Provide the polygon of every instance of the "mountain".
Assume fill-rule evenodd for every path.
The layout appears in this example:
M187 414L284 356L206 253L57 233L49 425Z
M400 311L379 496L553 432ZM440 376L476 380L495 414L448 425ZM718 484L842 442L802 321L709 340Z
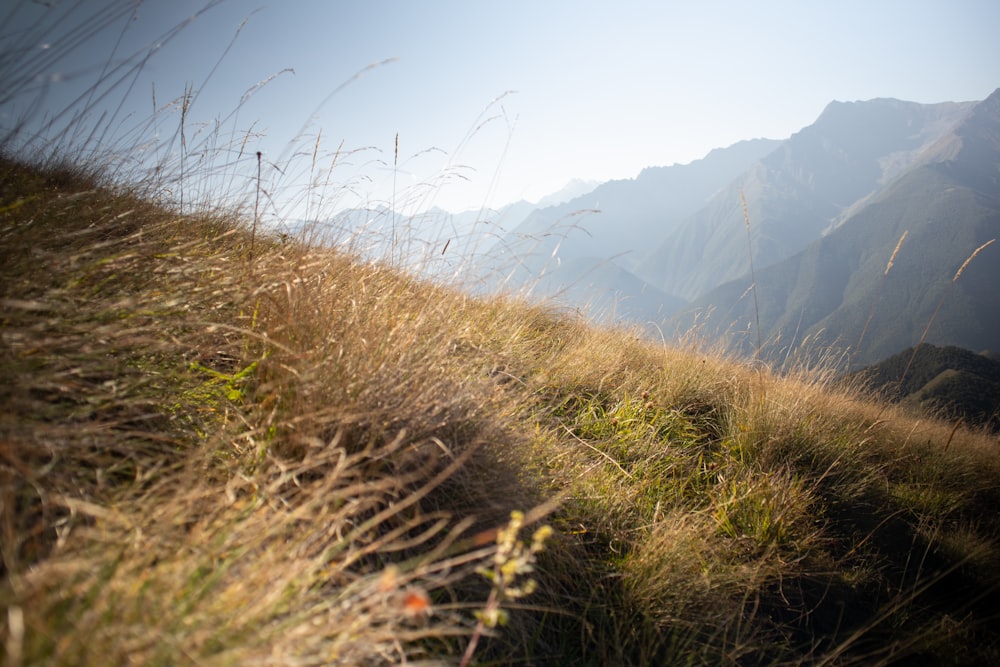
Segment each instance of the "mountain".
M695 323L704 338L727 337L738 351L755 349L757 311L768 358L817 353L830 345L850 351L850 365L874 363L922 340L972 349L1000 349L1000 306L994 284L1000 284L999 245L985 248L956 281L952 278L974 250L1000 234L1000 90L981 102L914 103L891 99L830 103L815 122L783 141L758 139L715 150L692 164L646 168L636 178L607 182L563 204L537 209L523 202L500 211L475 211L455 216L439 210L408 217L382 210L347 213L333 223L362 254L394 258L436 279L456 279L477 292L507 291L551 299L599 319L623 320L687 333ZM751 251L756 269L756 306L748 288ZM905 232L906 236L889 274L885 267ZM749 219L749 250L742 194Z
M968 112L973 103L920 104L890 99L878 99L864 102L832 102L813 124L799 131L721 190L702 209L658 238L635 269L636 275L665 291L693 300L725 282L747 275L750 269L741 192L745 195L752 234L753 256L758 267L776 263L806 248L900 174L910 168Z
M794 255L756 272L761 333L771 357L783 356L807 340L814 351L831 344L850 349L854 363L871 363L917 343L927 327L926 341L975 349L1000 349L1000 246L988 247L954 279L974 250L1000 235L1000 90L966 111L958 123L919 153L904 158L911 165L826 235ZM747 293L751 281L746 276L708 292L694 303L693 310L701 312L702 332L711 337L744 330L756 319L753 301ZM888 273L887 264L905 231L905 238ZM844 191L859 192L844 177L840 186ZM745 339L738 343L746 350L756 342Z
M634 179L616 180L603 183L586 194L559 205L536 210L501 240L505 256L496 258L501 264L505 258L525 266L531 279L544 270L553 254L566 260L588 257L612 258L623 268L630 269L643 248L704 205L712 195L755 162L779 145L780 141L757 139L738 143L727 148L713 150L704 158L688 164L646 168Z
M425 276L435 278L453 278L473 264L475 258L486 254L493 245L512 229L516 228L532 213L546 202L558 204L591 191L598 184L574 178L558 191L545 196L537 203L520 200L496 209L482 208L453 212L436 207L417 213L406 213L381 205L343 210L324 220L297 220L283 223L276 232L326 245L347 246L368 258L402 260Z
M604 304L597 310L640 322L659 321L685 305L684 301L630 273L641 249L647 247L650 239L675 226L706 203L713 194L778 145L780 141L755 139L712 151L704 158L685 165L646 168L634 179L609 181L564 204L536 210L497 242L477 268L478 288L557 296L560 302L593 313L595 303ZM615 304L629 303L625 310L610 307L609 294Z
M406 214L384 206L346 209L325 220L298 220L284 223L276 232L322 245L343 247L363 257L374 260L387 260L408 266L424 276L436 279L451 280L462 276L472 264L475 257L485 254L506 230L516 226L536 208L528 201L519 201L497 209L482 208L454 213L436 207L416 214Z
M911 348L859 371L854 375L862 377L870 388L892 401L911 407L923 414L930 414L956 420L960 418L968 425L984 427L994 432L1000 431L1000 361L985 354L979 354L952 346L941 347L925 344L915 348Z
M639 279L630 272L608 260L594 257L581 257L560 263L539 277L534 283L525 286L525 293L528 297L545 299L554 303L573 306L594 322L611 324L624 320L643 323L661 321L667 316L685 307L687 302L661 291Z
M564 187L557 191L545 196L536 202L534 208L546 208L559 205L570 201L574 199L587 194L595 189L601 183L596 181L587 181L580 179L571 179Z

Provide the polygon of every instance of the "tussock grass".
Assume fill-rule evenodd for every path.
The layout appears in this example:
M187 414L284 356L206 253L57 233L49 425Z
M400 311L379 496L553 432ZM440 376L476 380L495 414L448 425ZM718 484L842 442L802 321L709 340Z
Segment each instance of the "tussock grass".
M487 489L474 470L490 465L488 446L505 439L503 427L480 408L491 379L459 374L449 314L461 311L461 297L442 294L375 265L360 266L332 253L271 242L248 264L249 234L233 220L214 216L182 217L101 187L84 176L42 172L5 160L3 167L3 404L3 564L8 658L60 664L185 661L229 663L262 660L394 661L422 652L421 639L460 634L464 626L448 588L455 581L480 578L472 571L496 550L489 540L469 541L470 529L502 526L513 502L529 500L513 475L502 475Z
M11 663L79 664L141 662L378 664L449 656L456 662L476 634L470 663L555 662L566 664L835 664L892 662L906 656L971 664L996 657L998 460L995 439L947 424L915 421L814 369L780 377L720 356L650 344L631 331L595 328L562 314L504 298L476 299L416 280L395 268L293 241L258 236L251 263L249 222L219 214L179 215L70 171L37 169L6 158L2 169L3 261L3 585L5 650ZM504 584L506 597L486 577L511 510L544 507L555 533L517 575L538 585Z

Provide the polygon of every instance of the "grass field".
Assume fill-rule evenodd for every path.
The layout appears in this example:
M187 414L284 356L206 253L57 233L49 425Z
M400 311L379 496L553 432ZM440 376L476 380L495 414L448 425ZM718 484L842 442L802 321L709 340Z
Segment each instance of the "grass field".
M78 168L34 166L7 155L0 166L0 354L3 650L7 664L699 664L989 664L1000 659L998 623L1000 462L997 439L945 423L914 420L815 369L781 377L718 355L649 343L630 330L597 329L564 313L506 298L474 298L416 280L389 266L250 230L250 220L226 213L183 214Z

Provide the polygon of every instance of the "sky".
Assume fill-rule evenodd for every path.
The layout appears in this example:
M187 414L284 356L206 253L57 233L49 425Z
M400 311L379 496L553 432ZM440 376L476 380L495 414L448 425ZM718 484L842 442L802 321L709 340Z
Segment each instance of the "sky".
M101 6L130 7L136 3L80 0L76 2L20 3L2 25L0 37L31 58L63 46L63 55L32 76L44 84L42 102L9 101L0 118L5 124L27 108L35 118L56 113L110 63L122 63L131 53L148 54L159 38L189 17L198 17L155 50L136 77L110 95L105 104L130 118L149 117L155 103L161 114L151 130L161 138L179 124L179 100L188 84L197 95L184 114L189 136L225 127L221 140L244 169L256 169L255 150L262 151L262 167L284 192L307 189L321 177L333 185L332 206L390 203L421 208L437 206L453 211L501 206L519 199L535 201L577 178L594 181L633 178L645 167L689 163L716 148L754 137L786 138L814 121L829 102L891 97L925 103L984 99L1000 85L1000 3L993 0L847 0L835 2L728 1L454 0L230 0L207 6L204 0L150 0L92 35L80 27ZM55 27L46 23L62 11L71 17ZM300 203L273 209L301 213Z

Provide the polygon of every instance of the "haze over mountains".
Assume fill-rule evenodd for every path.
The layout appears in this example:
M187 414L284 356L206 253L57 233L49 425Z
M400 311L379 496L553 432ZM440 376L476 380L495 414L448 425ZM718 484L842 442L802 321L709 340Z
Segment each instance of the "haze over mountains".
M781 355L808 339L815 348L833 344L851 350L856 363L871 363L919 342L929 322L925 341L979 351L1000 348L1000 247L989 247L954 280L957 271L976 249L1000 235L1000 90L981 103L969 107L946 132L921 137L924 148L903 155L887 153L880 163L893 165L895 173L858 201L844 204L845 219L830 217L836 229L756 273L762 338L770 343L770 356ZM750 282L738 279L701 294L694 302L694 310L715 309L705 324L709 334L744 328L754 315L751 299L740 299ZM917 128L915 108L892 101L877 101L856 105L859 111L889 106L906 111L907 127ZM904 231L906 236L888 274L885 269ZM767 234L767 227L750 219L757 235Z
M1000 235L1000 89L984 101L923 104L890 99L830 103L815 122L785 140L753 139L715 150L691 164L646 168L635 178L596 185L572 183L554 199L563 201L577 186L585 193L547 207L520 202L499 211L475 211L452 215L439 210L409 218L384 210L344 212L333 226L374 232L373 255L400 257L435 278L465 276L465 285L476 291L508 291L554 300L599 320L635 322L669 335L688 333L694 325L704 338L725 340L733 349L753 354L757 339L746 224L741 192L746 201L764 355L773 360L800 353L803 341L814 353L831 345L847 351L854 367L885 358L919 342L929 321L926 341L977 350L1000 347L1000 245L985 248L955 282L955 272L977 247ZM904 231L906 235L888 275L885 268Z
M807 247L848 211L911 166L917 157L968 111L970 105L952 104L921 105L890 100L874 100L861 103L831 103L814 124L801 130L730 183L705 206L670 235L660 241L637 269L640 276L685 298L694 299L722 283L749 274L749 259L745 239L732 232L746 225L738 190L743 189L751 218L756 266L773 264Z
M986 248L953 285L954 273L977 247L1000 235L1000 90L982 102L920 104L890 99L831 103L814 123L784 141L754 140L718 150L691 164L645 170L635 180L610 182L562 206L535 211L490 254L497 267L507 255L516 269L493 271L512 287L541 286L540 293L563 295L567 303L595 315L655 324L663 330L684 333L697 322L702 336L725 339L747 353L756 343L756 335L743 335L755 326L746 225L740 191L747 200L764 354L780 358L804 341L850 349L854 364L870 363L915 344L943 299L926 340L978 350L1000 347L1000 247ZM886 265L904 230L908 234L888 275ZM613 292L617 308L607 307Z
M632 273L656 241L665 237L706 204L722 187L779 146L781 141L757 139L712 151L704 158L682 166L645 168L635 179L609 181L582 196L558 206L533 211L521 224L504 236L498 248L485 263L511 287L533 286L539 276L546 276L550 285L562 283L569 287L582 273L585 265L594 270L610 262ZM562 279L558 275L568 262L575 268ZM662 292L677 295L662 285L648 284ZM647 283L636 276L635 284L640 287ZM639 293L627 293L628 297L638 297Z

